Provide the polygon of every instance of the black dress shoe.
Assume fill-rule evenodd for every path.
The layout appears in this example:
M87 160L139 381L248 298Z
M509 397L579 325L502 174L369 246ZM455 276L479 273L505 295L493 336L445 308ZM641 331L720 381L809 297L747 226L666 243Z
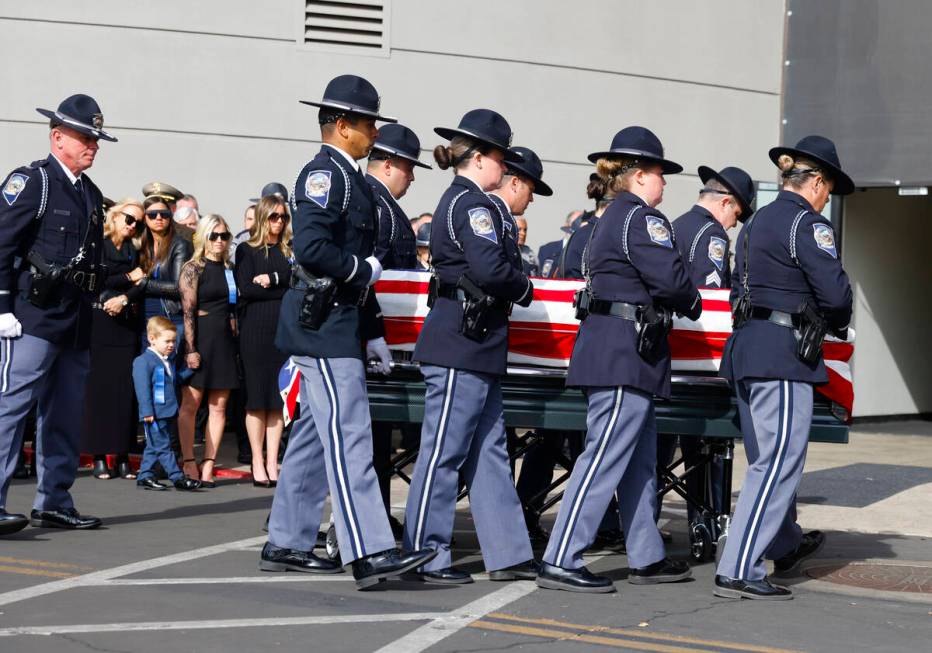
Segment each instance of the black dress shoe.
M549 543L550 533L538 523L528 527L528 534L532 548L544 548Z
M168 486L161 484L153 477L144 477L146 478L136 480L136 486L146 490L160 491L169 490Z
M0 509L0 536L16 533L26 527L30 523L26 516L21 514L9 513L4 509Z
M470 584L474 582L473 577L468 573L453 566L442 569L422 572L404 575L403 580L417 580L428 583L453 585Z
M263 571L272 571L276 572L291 571L319 574L336 574L344 572L342 568L338 563L317 557L311 551L302 551L285 548L277 548L267 542L264 546L260 555L259 569Z
M99 518L91 516L82 516L75 508L69 508L57 510L31 510L30 521L32 527L74 529L94 529L100 527L102 522Z
M200 489L201 485L201 481L197 479L193 479L186 476L172 482L176 490L183 491L192 491Z
M758 600L789 600L793 598L792 592L787 588L770 583L767 579L753 580L736 579L716 574L714 595L725 598L744 598Z
M820 531L816 530L803 534L801 541L796 550L789 554L774 561L774 577L790 577L794 576L798 573L801 563L806 559L813 556L821 550L825 542L825 535Z
M538 575L541 563L533 559L502 569L496 570L489 572L489 581L496 581L535 580Z
M536 581L538 586L542 588L587 593L608 593L615 592L616 588L610 578L593 574L584 566L577 569L567 569L541 562Z
M427 549L411 552L405 552L398 549L391 549L355 560L352 564L353 573L358 589L364 590L381 582L390 577L397 576L421 566L427 563L438 554L435 550Z
M628 583L639 585L645 585L676 582L690 578L692 574L688 564L684 561L676 561L666 558L644 568L632 569L628 578Z

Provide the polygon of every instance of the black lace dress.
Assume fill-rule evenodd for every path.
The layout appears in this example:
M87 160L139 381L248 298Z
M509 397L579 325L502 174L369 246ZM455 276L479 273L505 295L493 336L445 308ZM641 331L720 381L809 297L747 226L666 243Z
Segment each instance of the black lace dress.
M234 389L240 387L236 363L237 349L231 322L233 307L230 302L230 291L227 278L227 269L222 262L204 259L202 271L192 262L185 264L180 284L185 318L185 336L187 351L194 351L200 354L201 364L190 379L190 386L201 389Z

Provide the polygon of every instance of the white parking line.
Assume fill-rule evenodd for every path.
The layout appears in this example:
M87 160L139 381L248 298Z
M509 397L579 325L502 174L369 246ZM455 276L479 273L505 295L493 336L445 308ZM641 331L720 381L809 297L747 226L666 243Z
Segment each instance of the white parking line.
M382 614L315 616L284 618L267 618L181 621L171 622L160 622L92 624L37 626L28 626L0 629L0 637L31 635L46 635L164 630L190 630L285 626L294 626L405 621L426 621L445 617L445 613L390 613Z
M255 537L178 553L128 564L112 568L28 587L0 594L0 606L6 605L69 589L96 584L123 576L147 571L154 568L176 564L247 547L266 541L267 535Z

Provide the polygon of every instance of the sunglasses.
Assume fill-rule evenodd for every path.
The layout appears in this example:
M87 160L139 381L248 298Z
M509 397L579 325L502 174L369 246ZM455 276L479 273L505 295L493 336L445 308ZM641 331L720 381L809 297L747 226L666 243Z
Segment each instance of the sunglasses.
M288 215L283 213L274 212L269 215L268 220L272 222L286 221L288 219Z
M208 235L208 240L213 241L221 240L225 242L230 240L231 236L230 232L226 231L222 232L213 232Z
M166 208L161 210L150 210L146 211L146 217L153 220L158 219L170 219L172 216L172 212Z
M134 216L130 214L122 213L125 221L126 226L131 226L135 225L138 221Z

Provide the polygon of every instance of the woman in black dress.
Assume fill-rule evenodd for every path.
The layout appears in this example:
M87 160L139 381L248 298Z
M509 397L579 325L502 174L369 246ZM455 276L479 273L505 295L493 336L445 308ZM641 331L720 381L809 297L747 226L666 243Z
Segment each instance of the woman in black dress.
M231 390L239 386L236 364L235 323L233 312L238 297L233 272L229 265L229 246L232 235L225 220L220 215L208 215L200 220L193 239L194 256L183 266L179 283L185 324L185 364L194 373L182 390L182 401L178 416L179 438L184 461L193 460L194 423L197 409L206 394L208 413L204 454L200 475L203 487L214 487L213 471L216 455L224 431L226 406Z
M94 476L99 479L110 479L114 474L126 478L136 478L129 467L128 454L136 439L137 421L135 398L131 377L133 360L138 353L141 327L141 299L144 287L139 283L145 275L139 266L139 255L132 242L137 227L143 220L143 204L129 198L113 206L106 215L101 263L109 267L103 290L93 312L90 351L90 369L87 381L86 409L84 413L82 450L94 453ZM107 454L115 455L115 471L107 466Z
M236 249L236 280L241 300L238 306L241 357L244 369L246 392L246 426L252 452L252 476L256 486L274 487L278 478L278 452L284 424L282 411L283 403L278 390L278 373L288 357L275 347L274 340L282 297L289 284L291 273L291 232L287 208L278 196L272 195L262 199L257 206L251 238ZM266 451L263 465L263 440Z

